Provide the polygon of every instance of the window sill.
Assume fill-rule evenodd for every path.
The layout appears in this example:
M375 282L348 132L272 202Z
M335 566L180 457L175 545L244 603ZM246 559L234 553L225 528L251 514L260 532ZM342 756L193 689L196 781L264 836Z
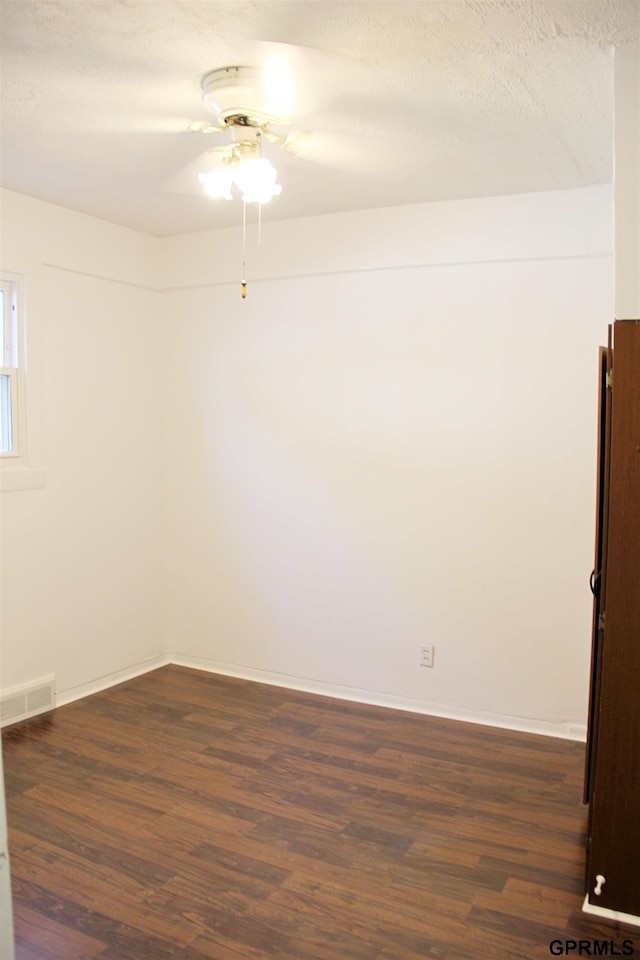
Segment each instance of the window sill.
M15 468L5 468L0 470L0 491L4 492L21 490L42 488L46 486L46 471L40 468L19 467Z

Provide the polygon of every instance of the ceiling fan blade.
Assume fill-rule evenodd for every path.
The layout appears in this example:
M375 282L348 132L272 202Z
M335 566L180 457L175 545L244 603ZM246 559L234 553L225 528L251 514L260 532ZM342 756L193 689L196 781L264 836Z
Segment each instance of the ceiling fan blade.
M336 169L364 173L375 167L375 148L357 135L336 133L320 129L310 131L295 130L285 140L281 146L284 151L301 160Z
M309 46L269 41L259 41L254 44L249 56L253 56L253 64L260 72L272 114L277 117L292 118L296 123L337 99L345 89L361 83L366 84L370 69L364 62Z
M174 174L162 183L160 188L163 192L202 195L203 191L202 185L199 180L199 174L210 172L223 164L224 158L230 154L230 147L227 145L209 149L182 167Z
M203 133L207 134L212 133L224 132L226 128L223 126L217 126L210 123L207 121L202 120L190 122L186 129L186 133Z

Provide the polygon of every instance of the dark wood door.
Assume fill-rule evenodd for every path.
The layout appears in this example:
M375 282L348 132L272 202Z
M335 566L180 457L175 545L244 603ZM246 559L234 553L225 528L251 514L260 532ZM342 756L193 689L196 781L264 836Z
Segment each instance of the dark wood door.
M608 346L600 348L599 357L598 435L595 550L594 563L590 584L593 596L591 667L589 699L587 742L585 760L584 803L589 803L592 797L597 741L602 659L602 635L604 623L602 615L606 601L606 564L608 539L609 487L611 422L612 348L612 327L608 327Z
M597 742L594 748L590 816L591 841L587 872L589 901L595 905L640 916L640 322L624 321L614 323L613 366L613 387L611 401L611 439L609 475L605 594L601 607L605 627L600 633L599 708L597 712ZM604 877L600 895L594 893L597 875Z

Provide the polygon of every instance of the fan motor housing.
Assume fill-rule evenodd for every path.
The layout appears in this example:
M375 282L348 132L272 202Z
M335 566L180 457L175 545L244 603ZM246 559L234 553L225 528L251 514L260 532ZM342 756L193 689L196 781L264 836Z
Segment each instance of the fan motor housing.
M219 122L225 125L238 124L253 126L264 126L269 123L286 125L292 121L287 118L275 116L269 108L269 98L262 82L260 71L255 68L246 66L234 66L220 68L207 73L201 81L203 92L203 105L218 118Z

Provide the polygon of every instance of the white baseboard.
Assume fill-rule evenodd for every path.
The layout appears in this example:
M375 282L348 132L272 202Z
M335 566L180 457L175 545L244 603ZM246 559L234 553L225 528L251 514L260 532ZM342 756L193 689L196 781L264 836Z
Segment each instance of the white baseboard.
M58 694L55 706L62 706L167 665L172 664L203 671L334 698L338 699L483 725L509 730L583 742L586 740L586 726L565 722L554 722L466 709L462 707L400 697L396 695L254 669L204 658L185 657L177 654L164 654L150 658L124 670L105 675Z
M557 738L586 742L586 725L550 722L534 719L467 710L463 708L400 697L390 694L317 681L253 669L202 658L184 657L177 654L168 654L168 662L185 667L238 678L359 703L396 709L432 716Z
M640 927L640 916L631 915L617 911L591 904L586 894L582 909L583 912L613 921Z
M587 724L576 724L567 722L566 727L568 739L584 742L586 743L587 737Z
M102 676L85 684L74 687L57 696L57 706L62 706L126 681L140 676L172 662L171 658L163 654L146 660L126 669Z

